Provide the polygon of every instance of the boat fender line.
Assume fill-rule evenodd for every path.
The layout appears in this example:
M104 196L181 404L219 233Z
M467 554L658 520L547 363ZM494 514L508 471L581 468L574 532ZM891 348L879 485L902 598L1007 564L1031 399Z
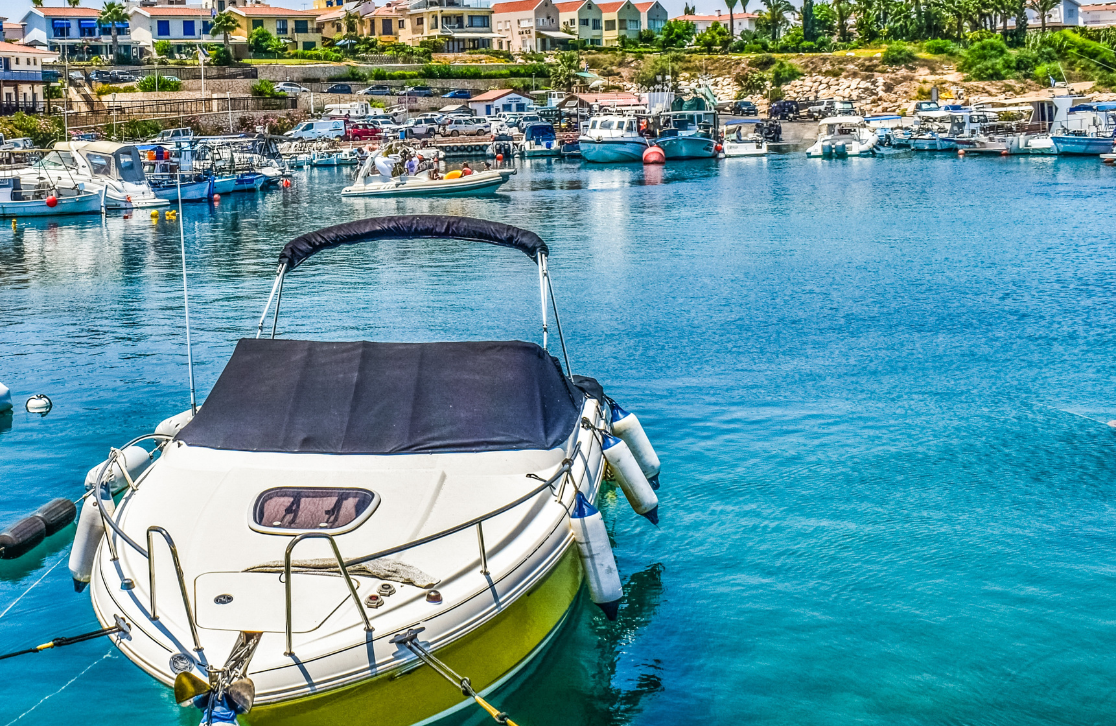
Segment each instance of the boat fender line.
M126 637L130 634L131 625L119 615L114 615L115 625L95 631L73 636L55 638L48 642L32 648L0 655L0 660L6 659L26 654L36 653L46 650L82 642L100 637L119 633Z
M569 519L587 581L591 600L600 607L610 621L615 620L623 593L622 585L602 515L581 492L577 492Z
M32 515L18 521L0 532L0 559L14 559L22 556L38 545L46 538L58 532L72 522L76 514L76 505L68 499L60 498L48 502Z
M13 411L13 404L10 389L2 383L0 383L0 413Z
M447 665L435 657L417 641L417 635L426 628L418 627L396 635L391 638L390 643L404 646L423 662L453 685L459 688L464 696L471 698L489 714L497 724L513 726L518 726L508 716L491 705L474 690L469 678L460 676Z
M608 399L611 413L611 427L614 435L622 439L628 446L650 484L653 489L659 490L659 483L660 461L643 428L636 415L625 410L612 399Z
M152 461L152 453L137 445L132 445L126 447L117 454L110 455L110 459L114 459L110 467L109 460L102 461L88 471L84 483L86 491L92 491L96 486L99 480L102 484L107 483L115 494L136 480L148 467ZM173 419L169 419L160 424L161 427ZM180 415L172 418L178 419ZM156 433L164 433L157 430Z
M96 494L86 497L81 509L68 565L76 592L82 592L91 580L95 556L100 542L105 532L105 525L98 507L103 506L106 514L111 516L115 511L115 504L108 486L96 489Z

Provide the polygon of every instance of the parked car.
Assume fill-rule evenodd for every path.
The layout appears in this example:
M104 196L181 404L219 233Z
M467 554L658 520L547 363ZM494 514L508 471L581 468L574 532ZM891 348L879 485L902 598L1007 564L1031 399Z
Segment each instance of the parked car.
M758 110L753 102L746 100L738 100L733 103L731 107L731 114L738 116L758 116Z
M89 73L89 83L99 83L106 84L110 82L110 74L108 71L94 70Z
M68 78L71 83L84 84L86 81L84 74L80 71L72 71L68 73Z
M331 120L320 120L303 122L284 135L293 139L309 140L325 138L342 138L346 133L344 120L338 119Z
M454 89L443 95L442 98L457 99L467 99L471 98L471 92L467 89Z
M934 112L941 110L941 109L938 103L933 101L917 101L914 105L913 113Z
M436 114L425 114L408 119L403 125L403 129L405 129L408 137L415 138L424 138L432 136L436 134L443 121L443 116Z
M428 97L432 97L435 95L432 88L425 86L413 86L405 89L397 95L401 96Z
M772 104L769 110L769 118L784 120L796 120L801 118L803 108L797 100L779 100Z
M333 84L324 91L325 93L334 94L352 94L353 92L351 85L345 84Z
M851 115L856 115L855 105L850 101L841 101L834 99L823 99L818 103L808 108L807 115L811 118L815 120L836 116Z
M354 122L347 125L345 135L343 139L349 141L362 141L378 137L384 135L384 130L380 125L378 121L371 121Z
M3 136L0 136L0 150L17 150L34 149L35 145L32 139L27 137L23 137L15 138L5 141Z
M374 95L381 96L392 95L392 90L389 86L383 85L375 85L357 92L357 95Z
M108 75L110 83L132 83L138 81L138 76L130 72L113 70Z
M449 119L447 123L439 128L441 135L455 137L463 135L486 135L489 131L489 125L483 120L478 118L458 116Z
M275 90L283 92L289 95L297 95L303 92L309 92L309 89L292 82L282 82L274 84Z

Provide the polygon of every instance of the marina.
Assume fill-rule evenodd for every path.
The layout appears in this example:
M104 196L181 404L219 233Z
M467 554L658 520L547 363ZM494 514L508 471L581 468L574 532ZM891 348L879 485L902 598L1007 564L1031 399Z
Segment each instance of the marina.
M210 437L251 432L311 380L278 378L341 365L293 367L321 345L465 345L465 341L523 341L520 353L542 346L538 248L455 242L453 238L527 239L500 228L392 228L389 243L375 220L461 217L509 225L546 243L558 319L549 308L549 348L561 371L594 376L607 395L638 414L663 468L655 491L657 527L618 483L599 487L623 594L612 622L586 588L559 603L497 668L510 675L494 689L484 661L454 649L432 652L459 675L472 678L478 696L520 724L661 723L681 709L719 723L734 718L779 723L891 723L898 708L908 719L1040 723L1052 712L1071 722L1105 721L1108 653L1116 642L1106 570L1111 541L1113 315L1107 299L1116 259L1098 231L1112 214L1111 170L1095 158L1046 155L969 158L956 153L808 159L802 146L774 145L754 158L667 160L665 165L590 162L573 157L518 158L494 194L392 198L341 195L360 167L299 167L281 172L284 183L182 206L182 214L112 211L66 218L19 218L0 233L0 324L20 355L4 354L2 382L11 389L12 414L0 415L0 440L7 480L20 495L2 500L0 515L9 522L56 497L80 495L83 480L109 477L120 492L121 528L144 551L155 551L160 619L140 627L149 608L148 560L119 539L119 571L103 552L100 575L82 595L72 588L74 525L50 536L22 559L0 560L0 638L13 651L43 642L43 636L113 626L111 602L135 630L118 646L117 635L21 658L21 678L0 684L0 715L55 724L93 703L114 717L196 724L201 711L174 704L168 658L145 657L142 632L171 633L185 655L195 653L171 556L158 534L152 546L142 523L155 515L178 548L206 657L224 663L240 632L265 631L248 668L258 705L246 723L313 723L351 720L343 700L286 717L273 709L285 652L307 659L312 679L330 679L329 640L356 637L364 643L346 579L295 571L288 628L281 576L284 548L255 548L278 536L253 528L247 511L264 490L302 485L285 457L322 457L222 438L210 461L187 461L215 444ZM405 560L445 582L389 581L395 592L367 612L382 663L416 662L437 624L410 640L386 623L393 612L434 605L410 593L436 590L448 603L471 579L502 571L516 549L501 523L474 525L431 559ZM412 723L463 703L444 723L490 722L485 712L427 666L388 684L418 683L402 699L378 691L377 702L395 704L388 723ZM391 518L401 530L367 530L375 538L350 551L347 538L432 483L376 483L352 534L335 534L345 558L408 542L421 506ZM160 503L168 477L189 477L194 467L287 472L288 481L242 475L226 496L239 498L224 516L208 494ZM545 482L522 476L454 502L422 535L486 515ZM151 465L123 444L159 429L180 433L185 446ZM190 381L183 328L183 250L188 280L199 425L190 433ZM336 408L324 392L287 410L303 412L275 431ZM303 237L324 243L290 275L275 277ZM96 463L120 446L131 477L143 477L133 493L122 475ZM310 346L274 359L265 376L253 344ZM303 541L291 559L333 558L326 539ZM345 628L304 631L322 603ZM352 577L360 601L385 582L365 573ZM508 358L474 360L479 369L510 370ZM53 407L25 406L34 393L47 393ZM230 629L213 641L215 616L229 619ZM247 591L235 578L275 578ZM558 462L538 458L543 480ZM465 564L442 571L440 560L459 557ZM206 544L238 541L222 554ZM718 648L694 640L716 633ZM441 174L463 162L444 159Z

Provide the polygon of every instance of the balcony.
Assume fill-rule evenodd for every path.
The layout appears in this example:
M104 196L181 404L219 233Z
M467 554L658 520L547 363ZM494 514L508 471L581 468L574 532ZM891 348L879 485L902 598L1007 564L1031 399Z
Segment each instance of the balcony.
M43 83L42 71L22 71L0 70L0 81L8 81L36 83Z

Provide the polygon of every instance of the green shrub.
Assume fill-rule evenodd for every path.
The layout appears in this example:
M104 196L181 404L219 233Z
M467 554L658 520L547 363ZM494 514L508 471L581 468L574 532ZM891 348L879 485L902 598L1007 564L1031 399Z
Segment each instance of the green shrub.
M162 130L162 125L156 120L130 120L125 122L120 125L120 134L121 138L130 139L146 139L154 136Z
M353 66L349 66L344 74L337 74L329 77L328 80L332 82L354 81L361 82L368 80L368 74Z
M1063 72L1060 64L1056 63L1045 63L1037 66L1032 73L1033 80L1045 86L1050 84L1052 78L1056 81L1063 79Z
M368 80L376 81L380 81L387 80L388 76L388 72L382 68L375 68L370 72L368 76Z
M806 53L814 53L818 52L817 43L810 41L804 41L799 47L799 52Z
M260 79L251 86L251 96L270 98L281 98L286 97L286 93L277 90L271 81L264 79Z
M745 45L742 52L752 54L765 52L764 46L757 42L750 42Z
M161 76L157 77L153 74L140 79L136 86L139 90L145 92L173 92L182 90L182 82L178 80L169 80Z
M209 64L216 66L229 66L233 64L233 59L230 51L222 45L219 45L210 52Z
M924 48L927 53L934 55L948 55L955 54L958 50L957 46L951 41L944 39L932 39L924 43Z
M767 88L768 84L768 80L765 74L756 70L745 70L736 76L736 82L740 85L744 95L751 95L763 93Z
M139 90L135 85L122 86L106 85L98 85L95 90L95 94L99 97L115 93L120 94L135 93Z
M773 66L779 61L774 56L765 54L757 57L749 62L750 66L762 71L770 69Z
M914 63L917 59L915 52L905 44L896 43L888 46L883 52L881 57L881 61L884 65L895 66L901 66Z
M160 40L154 43L153 47L156 54L164 58L168 58L173 52L173 45L170 41Z
M803 72L801 68L791 63L780 60L772 67L770 72L772 85L776 87L780 87L802 76Z
M1015 60L1001 37L996 37L981 40L973 44L959 63L958 69L966 73L974 80L980 81L1003 80L1013 75L1015 68Z

